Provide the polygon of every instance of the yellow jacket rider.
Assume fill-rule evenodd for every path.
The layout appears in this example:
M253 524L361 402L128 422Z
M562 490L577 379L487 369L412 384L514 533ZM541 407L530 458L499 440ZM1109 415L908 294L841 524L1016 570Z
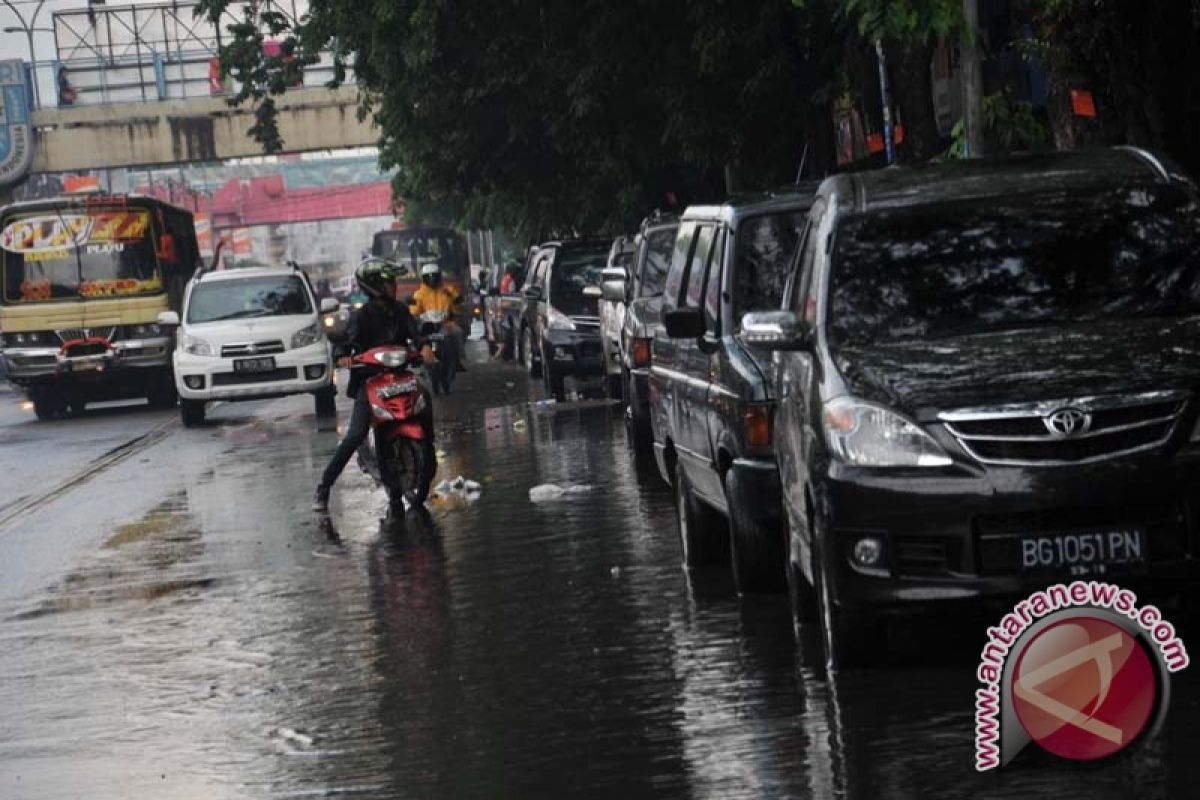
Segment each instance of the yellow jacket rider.
M454 289L443 282L440 266L434 261L421 266L421 278L422 284L413 295L409 311L419 322L422 314L431 311L445 312L447 316L442 326L446 334L447 352L442 355L456 365L456 371L465 371L463 352L465 348L466 332L454 321L457 317L457 307L463 303L463 298Z

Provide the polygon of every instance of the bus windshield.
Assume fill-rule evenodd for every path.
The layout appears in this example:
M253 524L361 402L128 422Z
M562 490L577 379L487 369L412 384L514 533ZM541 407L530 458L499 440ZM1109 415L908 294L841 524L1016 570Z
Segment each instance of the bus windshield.
M409 279L417 279L421 266L433 262L438 264L445 279L462 281L467 277L468 258L464 240L461 234L449 229L421 229L417 228L377 232L371 254L403 264L410 269Z
M5 216L0 234L0 300L8 305L72 299L155 294L164 291L149 211L145 209L93 210L44 208Z

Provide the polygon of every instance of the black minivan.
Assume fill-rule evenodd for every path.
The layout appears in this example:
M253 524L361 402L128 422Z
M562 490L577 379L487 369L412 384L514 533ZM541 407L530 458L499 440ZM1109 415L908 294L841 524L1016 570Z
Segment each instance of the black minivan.
M958 603L974 608L1002 607L1051 583L1095 576L1150 595L1184 595L1200 587L1200 213L1195 185L1166 161L1136 149L1038 155L835 176L822 183L780 312L746 316L743 337L775 352L778 401L774 438L790 535L790 580L797 619L819 617L829 663L846 666L878 656L886 614Z
M653 331L648 388L653 450L661 475L674 487L682 553L686 565L729 560L739 593L782 590L786 580L778 479L771 438L775 399L769 374L771 354L748 345L741 335L741 315L754 310L778 308L815 186L781 193L741 197L719 205L689 207L680 219L661 300L662 324Z

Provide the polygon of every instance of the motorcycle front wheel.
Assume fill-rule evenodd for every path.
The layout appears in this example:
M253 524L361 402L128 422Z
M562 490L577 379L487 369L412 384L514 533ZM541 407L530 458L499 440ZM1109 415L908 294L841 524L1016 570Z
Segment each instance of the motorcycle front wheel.
M394 500L401 497L412 506L421 506L427 498L437 469L436 452L430 440L416 440L398 436L389 443L389 493Z

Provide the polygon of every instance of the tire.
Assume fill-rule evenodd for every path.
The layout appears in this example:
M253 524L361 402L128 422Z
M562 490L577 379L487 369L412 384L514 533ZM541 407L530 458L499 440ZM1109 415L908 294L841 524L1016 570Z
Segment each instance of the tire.
M677 524L683 564L688 568L721 563L728 552L728 544L722 518L716 512L706 507L695 498L682 467L675 463L673 485L677 518Z
M826 658L826 668L832 672L843 671L869 666L886 651L886 628L880 619L864 612L851 612L838 608L829 589L820 536L815 534L813 552L814 556L813 571L817 584L814 590L821 629L821 639Z
M787 587L781 526L773 530L754 518L743 504L735 502L736 498L745 497L747 492L741 491L740 481L745 480L733 469L725 475L725 483L733 576L739 594L768 593L782 592Z
M174 408L178 398L173 380L169 376L163 381L153 386L147 394L147 399L151 407L158 409L165 409Z
M542 377L542 364L535 360L535 350L533 346L532 334L529 328L523 328L521 335L521 358L529 377L534 378Z
M552 364L546 363L543 358L543 366L542 370L546 394L553 397L558 402L564 402L566 398L565 389L565 377L555 369Z
M39 421L48 421L56 419L61 416L64 409L64 405L61 399L57 395L50 392L36 392L31 395L36 417Z
M515 360L515 334L510 327L504 328L500 353L502 358L509 361Z
M180 399L179 404L181 417L181 421L184 427L196 427L204 423L206 410L205 402L196 400Z
M315 415L319 418L331 418L336 417L337 413L336 404L336 389L332 386L314 392L314 407Z
M788 597L794 625L798 626L812 624L819 619L819 609L816 593L805 577L799 565L791 559L791 530L785 514L783 543Z
M402 497L413 507L421 506L427 498L437 469L436 452L432 443L428 440L416 440L398 436L389 443L391 450L388 467L389 479L389 495L394 506L398 498Z

